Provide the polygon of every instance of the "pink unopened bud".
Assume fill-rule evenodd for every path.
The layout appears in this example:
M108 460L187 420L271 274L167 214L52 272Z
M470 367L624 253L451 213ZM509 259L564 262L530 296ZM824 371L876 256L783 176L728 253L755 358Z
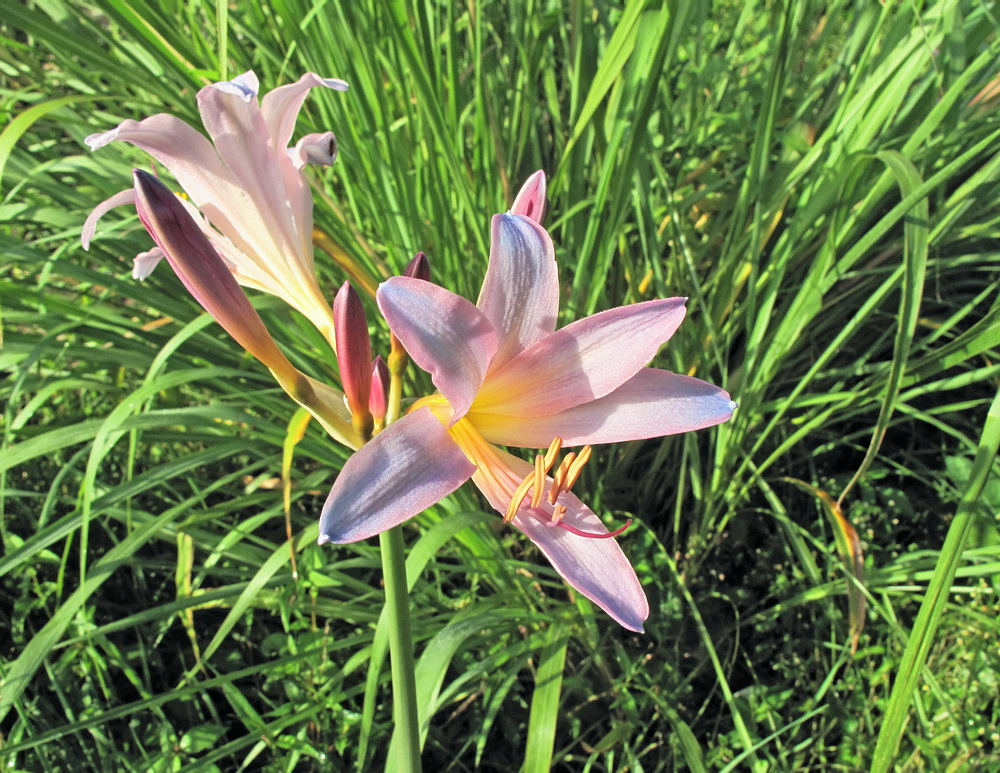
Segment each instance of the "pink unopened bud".
M539 170L528 178L517 195L509 211L511 214L524 216L529 218L541 225L547 210L546 191L546 179L544 171Z
M349 283L345 282L337 293L333 306L336 342L336 350L343 388L352 416L353 427L364 437L371 436L372 418L368 408L372 379L372 363L370 339L364 309L359 297Z
M140 219L184 285L200 305L219 322L226 331L252 355L274 372L279 379L295 377L298 373L277 346L230 270L179 197L155 177L141 170L133 170L136 208Z
M385 419L388 408L388 397L390 381L390 373L387 365L381 356L377 356L372 364L372 375L368 406L374 422L374 431L381 431L385 424Z
M390 351L388 363L390 372L400 377L408 363L408 355L398 338L390 330ZM403 276L430 281L430 267L429 260L421 250L408 264L403 271Z
M409 277L429 281L430 277L430 268L429 261L423 251L417 253L413 259L408 263L404 270L403 275Z

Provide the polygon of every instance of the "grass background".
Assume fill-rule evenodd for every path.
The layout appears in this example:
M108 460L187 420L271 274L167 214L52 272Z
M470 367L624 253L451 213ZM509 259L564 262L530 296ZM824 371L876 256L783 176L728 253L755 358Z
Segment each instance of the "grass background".
M199 125L193 96L202 85L254 68L266 90L311 71L348 80L351 91L310 96L295 133L334 129L342 151L336 166L315 174L320 282L332 292L350 270L374 284L425 249L438 282L474 298L486 266L489 215L507 208L522 179L540 167L550 174L550 219L564 286L562 323L604 308L654 297L690 295L689 318L655 363L727 386L741 406L729 424L692 435L599 449L579 486L599 514L638 521L621 540L651 598L647 635L629 634L568 592L555 573L466 486L408 528L426 768L454 771L871 770L954 770L1000 766L998 605L1000 478L997 474L1000 216L1000 47L994 4L973 0L604 3L384 2L30 1L5 5L0 52L0 292L3 425L0 477L0 753L8 770L373 770L385 767L391 729L378 553L374 544L318 548L316 513L345 455L313 426L294 450L291 497L297 572L285 538L280 468L294 406L195 304L164 266L143 284L130 279L130 258L149 243L135 216L109 215L89 253L78 247L81 224L94 204L128 185L130 168L149 159L124 145L89 153L84 136L163 110ZM254 301L298 368L335 381L335 363L310 325L269 297Z

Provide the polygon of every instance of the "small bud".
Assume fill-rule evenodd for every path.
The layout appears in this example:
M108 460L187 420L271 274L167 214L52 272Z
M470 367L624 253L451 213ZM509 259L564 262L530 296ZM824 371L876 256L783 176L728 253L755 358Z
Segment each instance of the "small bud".
M544 172L540 170L528 178L517 195L509 211L511 214L525 216L541 225L547 210L546 191L546 178Z
M336 295L333 307L337 357L344 393L351 412L354 429L365 438L369 437L372 429L372 418L368 407L372 379L370 339L364 309L359 297L349 283L345 282Z
M373 432L376 434L384 428L386 415L388 408L388 396L390 380L389 368L381 356L377 356L372 365L372 378L368 405L374 424Z
M275 373L279 380L294 378L298 373L276 344L225 262L179 197L154 176L140 170L133 170L136 208L141 221L179 278L198 303L245 349Z
M408 263L404 270L403 275L409 277L429 281L430 277L430 269L429 260L423 251L417 253L413 259Z
M388 367L391 373L399 377L406 369L408 362L408 356L402 344L394 334L390 333L390 352L388 360ZM421 251L408 263L404 270L403 275L409 277L426 281L430 281L430 265L425 253Z

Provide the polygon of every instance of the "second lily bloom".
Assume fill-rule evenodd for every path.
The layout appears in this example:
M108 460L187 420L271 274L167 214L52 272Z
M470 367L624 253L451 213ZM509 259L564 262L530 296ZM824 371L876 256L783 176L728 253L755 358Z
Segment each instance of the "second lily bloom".
M633 440L696 430L728 420L735 406L724 390L693 378L646 366L685 318L684 298L657 300L609 310L556 329L560 288L551 240L540 222L545 210L543 174L538 173L527 181L511 212L493 217L491 258L477 305L439 286L405 277L395 277L382 284L376 296L380 310L414 362L429 373L439 392L415 402L401 420L387 428L349 459L331 491L321 518L320 541L341 543L364 539L403 522L472 479L494 507L538 545L563 577L625 627L640 632L649 608L633 568L601 520L568 490L581 464L562 464L548 476L560 447ZM497 445L550 449L532 465Z

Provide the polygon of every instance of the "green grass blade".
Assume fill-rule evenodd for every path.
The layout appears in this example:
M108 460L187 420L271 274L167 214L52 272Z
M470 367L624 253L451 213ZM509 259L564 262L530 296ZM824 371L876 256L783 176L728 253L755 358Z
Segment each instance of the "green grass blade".
M525 773L547 773L551 768L554 749L556 730L560 715L561 692L567 652L568 639L556 625L549 629L548 640L540 655L529 715L524 767Z
M903 727L946 604L969 535L972 529L979 500L992 472L1000 443L1000 391L998 391L990 408L969 477L966 483L958 509L949 527L946 539L915 623L911 631L887 702L872 761L871 773L885 773L892 768L903 732Z

